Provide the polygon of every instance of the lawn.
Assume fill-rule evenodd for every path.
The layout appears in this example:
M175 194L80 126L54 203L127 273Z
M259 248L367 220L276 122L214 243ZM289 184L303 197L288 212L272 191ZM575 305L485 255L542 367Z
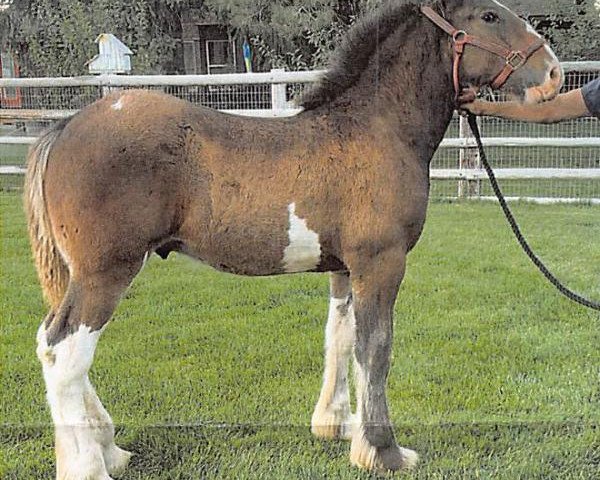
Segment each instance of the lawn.
M598 479L600 468L600 317L559 297L530 264L511 235L496 204L433 203L423 238L409 258L408 272L396 306L393 364L389 379L389 402L399 443L419 451L422 460L416 472L397 477L409 479ZM326 275L301 275L258 279L242 278L215 272L179 255L163 261L153 257L127 294L100 343L90 377L117 426L118 443L136 454L124 479L341 479L372 478L348 465L349 444L316 440L311 436L308 423L319 392L322 370L322 346L328 294ZM45 479L53 476L52 430L34 345L35 332L45 312L29 253L20 198L16 193L1 193L1 308L0 479ZM582 293L600 299L600 207L518 205L515 210L534 246L563 279Z

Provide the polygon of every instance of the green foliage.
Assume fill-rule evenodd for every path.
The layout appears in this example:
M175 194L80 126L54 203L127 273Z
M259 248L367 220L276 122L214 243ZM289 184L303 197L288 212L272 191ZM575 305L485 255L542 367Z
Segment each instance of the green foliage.
M133 65L135 71L141 73L156 73L173 70L173 59L177 54L178 41L176 37L180 29L177 10L187 3L182 0L172 0L165 2L146 0L119 1L115 0L23 0L14 3L10 8L0 14L0 24L3 28L1 40L4 45L17 53L24 75L80 75L86 73L85 63L98 51L93 41L99 33L113 33L127 44L135 54Z
M540 29L550 40L553 48L561 60L600 60L600 3L596 0L544 0L539 12L549 14L550 24L542 20L533 22L535 27Z
M282 0L274 2L269 1L235 0L206 0L203 6L209 13L213 13L220 22L229 25L240 34L249 36L261 61L269 66L294 70L321 68L325 66L332 51L341 36L355 20L368 2L361 0L344 1L340 0Z
M128 2L120 0L16 0L9 9L0 13L0 41L18 54L25 75L79 75L85 73L85 63L97 52L93 40L100 33L113 33L123 40L134 52L133 68L138 73L172 72L176 69L174 57L180 55L181 45L180 13L187 8L199 8L206 19L228 25L234 34L251 38L263 66L285 67L293 70L324 67L329 55L340 36L357 17L363 7L373 3L368 0L282 0L274 2L265 0L206 0L200 3L187 0L135 0Z
M359 16L376 8L383 0L160 0L13 0L11 7L0 12L0 45L17 53L24 75L78 75L86 73L85 63L96 53L95 38L99 33L114 33L134 51L133 66L135 73L176 73L182 64L181 13L190 8L199 10L205 19L229 26L233 35L251 39L260 68L283 67L291 70L323 68L340 37ZM537 20L537 26L545 30L559 56L564 60L597 59L600 51L600 17L593 0L549 0L541 3L534 14L551 14L550 20Z

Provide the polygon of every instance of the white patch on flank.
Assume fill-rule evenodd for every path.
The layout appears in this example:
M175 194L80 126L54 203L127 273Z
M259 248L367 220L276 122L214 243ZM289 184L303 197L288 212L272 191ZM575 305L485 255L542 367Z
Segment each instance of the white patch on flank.
M295 211L296 205L293 203L288 206L289 218L289 228L288 232L289 240L289 245L285 248L283 261L285 271L289 273L309 271L315 269L318 265L320 261L321 249L318 234L309 229L305 220L296 216Z
M118 101L111 105L111 108L114 110L120 110L122 109L124 105L123 101L123 97L120 97Z
M42 364L48 399L56 431L57 471L57 478L109 478L104 459L103 446L111 447L114 429L110 418L102 406L88 378L88 371L91 366L96 346L102 331L92 331L90 327L81 325L77 331L69 335L52 347L47 344L45 326L43 322L37 334L37 354Z

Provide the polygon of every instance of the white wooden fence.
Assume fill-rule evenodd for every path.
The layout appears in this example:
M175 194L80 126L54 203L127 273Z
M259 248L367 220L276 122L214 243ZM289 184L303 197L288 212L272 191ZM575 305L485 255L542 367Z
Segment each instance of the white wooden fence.
M288 72L276 70L267 73L212 75L158 76L129 76L107 75L79 77L0 79L0 88L19 89L24 100L23 105L35 108L0 109L0 123L15 122L50 121L68 116L76 112L77 108L63 108L73 98L83 98L81 107L115 88L148 88L165 89L184 98L195 95L199 89L210 94L211 90L246 87L263 89L243 92L245 104L240 107L247 107L247 99L261 95L268 100L266 109L264 102L256 108L229 108L238 101L231 93L221 103L228 105L222 111L240 115L271 117L295 116L299 111L289 99L293 89L298 92L307 84L315 83L325 71L299 72ZM600 127L596 120L588 119L588 123L596 122L580 136L539 136L495 136L483 138L485 146L505 152L520 149L537 149L544 152L548 149L583 149L595 152L597 163L582 164L578 162L576 168L524 165L514 168L498 168L498 178L504 180L530 181L535 179L547 181L568 180L600 183ZM487 178L478 161L474 142L462 124L457 137L449 136L442 142L439 154L440 160L434 161L431 176L434 180L458 181L458 196L475 196L479 198L488 198L481 192L481 181ZM572 197L534 195L533 199L546 203L550 201L563 202L582 201L600 204L600 188L592 188L592 195ZM566 72L600 74L600 62L572 62L563 64ZM29 144L35 142L35 137L15 134L0 136L0 144ZM25 170L20 166L0 166L0 174L21 174ZM36 108L50 99L51 104L60 108ZM531 195L517 195L513 198L532 197ZM189 98L201 104L203 99ZM574 82L571 86L581 86Z

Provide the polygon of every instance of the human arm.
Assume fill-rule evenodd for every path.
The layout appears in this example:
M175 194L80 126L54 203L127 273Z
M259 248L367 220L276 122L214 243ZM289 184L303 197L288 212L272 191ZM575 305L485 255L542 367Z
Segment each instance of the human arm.
M482 115L498 117L514 120L542 123L554 123L562 121L591 115L581 89L576 89L559 95L552 100L536 104L526 104L518 102L490 102L478 100L460 106L462 108L476 115Z

